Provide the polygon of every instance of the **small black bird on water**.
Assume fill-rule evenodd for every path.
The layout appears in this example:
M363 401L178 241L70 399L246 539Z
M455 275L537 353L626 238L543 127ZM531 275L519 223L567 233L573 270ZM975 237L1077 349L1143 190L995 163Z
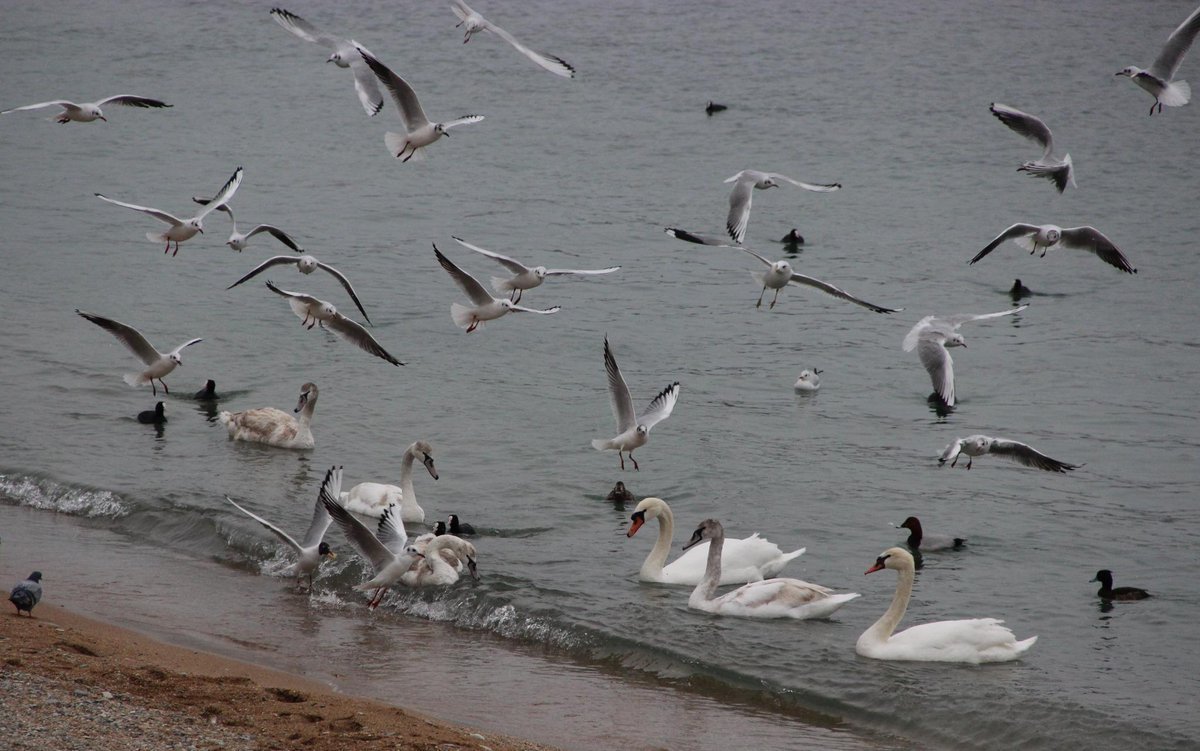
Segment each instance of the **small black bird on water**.
M15 605L18 617L23 610L32 618L32 609L41 599L43 590L41 585L42 573L38 571L33 571L28 578L17 585L11 590L9 601Z
M1033 295L1032 290L1022 284L1021 279L1016 279L1009 293L1012 298L1016 300Z
M630 501L634 500L634 494L625 487L622 481L617 481L610 493L606 496L606 500L615 501Z
M218 398L215 389L215 380L209 379L206 383L205 387L196 393L193 397L197 400L203 401L214 400Z
M140 423L147 424L161 425L167 421L164 411L164 402L159 401L153 410L142 411L138 414L137 418Z
M475 535L476 531L472 525L464 522L460 522L459 517L455 514L449 514L448 529L449 534L457 536L468 535Z
M1098 571L1091 581L1100 583L1101 587L1097 593L1100 598L1106 600L1130 601L1144 599L1150 597L1150 593L1143 589L1134 587L1124 587L1112 588L1113 578L1111 570L1104 569Z
M718 104L710 100L706 107L706 112L708 116L712 116L714 113L724 111L728 109L726 105Z
M782 238L781 238L780 242L788 245L802 245L805 241L802 235L801 236L797 229L793 228L793 229Z

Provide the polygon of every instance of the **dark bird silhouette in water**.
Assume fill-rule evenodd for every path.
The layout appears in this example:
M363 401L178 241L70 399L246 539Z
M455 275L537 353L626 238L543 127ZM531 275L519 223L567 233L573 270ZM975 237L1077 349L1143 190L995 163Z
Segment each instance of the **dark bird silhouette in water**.
M619 501L621 502L634 500L634 494L626 488L622 481L617 481L613 488L606 497L606 500L613 501Z
M710 100L705 108L707 115L711 117L715 113L724 111L728 109L727 105L717 104Z
M1113 581L1112 572L1106 568L1098 571L1091 581L1100 583L1101 587L1097 593L1100 598L1106 600L1129 601L1145 599L1151 596L1146 590L1134 587L1124 587L1112 588Z
M140 423L146 424L161 425L167 421L164 411L164 402L158 401L153 410L147 410L139 412L137 418Z
M804 244L805 241L802 235L801 236L797 229L793 228L791 231L781 238L780 242L790 246L800 245Z
M1023 285L1020 279L1016 279L1012 287L1009 292L1014 301L1033 295L1033 291L1027 287Z
M476 531L472 525L464 522L460 522L459 517L455 514L449 514L447 530L450 535L460 536L465 535L475 535Z
M216 400L218 396L215 390L215 380L209 379L206 383L205 387L194 394L194 399L203 401Z

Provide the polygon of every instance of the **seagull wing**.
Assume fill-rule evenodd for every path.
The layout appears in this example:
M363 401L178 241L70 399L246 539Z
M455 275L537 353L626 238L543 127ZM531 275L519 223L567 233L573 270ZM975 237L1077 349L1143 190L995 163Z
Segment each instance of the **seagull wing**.
M393 555L398 556L403 552L408 542L408 536L399 512L399 504L391 503L382 513L377 528L376 537Z
M515 304L511 304L509 308L510 312L527 312L541 314L552 314L560 311L560 306L556 306L546 309L535 309Z
M112 103L126 106L142 108L168 108L173 106L162 101L150 98L133 95L115 95L94 103L98 106L103 106Z
M66 100L53 100L9 109L0 112L0 114L4 114L17 111L32 110L58 105L67 110L80 110L79 104Z
M297 554L301 553L304 547L293 538L277 526L239 505L228 496L224 498L236 508L265 527L286 544L290 546ZM328 519L328 513L325 518Z
M263 232L269 233L284 245L297 252L304 252L289 235L282 230L272 225L263 224L259 224L246 233L247 238Z
M678 398L680 385L677 381L666 388L650 403L645 411L637 417L637 424L645 426L648 430L658 423L668 418L674 408Z
M833 285L811 277L793 272L789 283L814 287L840 299L862 306L878 313L894 313L903 309L893 309L879 306L853 296Z
M274 266L282 264L287 264L298 265L300 257L279 255L268 259L260 264L251 271L228 287L227 290L239 285L265 270Z
M737 243L742 243L747 226L751 208L754 181L747 179L738 179L729 197L729 212L727 218L726 227L730 237Z
M517 50L541 67L552 73L562 77L573 78L575 74L575 70L573 66L556 56L532 50L521 43L507 31L497 26L489 21L485 21L487 28L507 42Z
M485 117L481 115L468 115L441 123L442 129L443 131L463 125L479 122L485 119Z
M361 302L357 296L349 280L340 272L330 265L318 261L318 267L334 276L344 288L369 324L370 320Z
M520 274L529 271L529 268L512 258L498 253L481 248L465 241L460 238L452 236L454 240L464 247L497 261L514 274Z
M766 258L758 253L748 248L737 246L740 249L756 258L766 265L770 267L774 265L771 261Z
M1001 244L1007 240L1020 238L1035 234L1039 231L1039 227L1034 225L1021 223L1017 223L1012 225L994 239L982 250L973 257L968 264L973 264L980 260Z
M304 19L282 8L272 8L270 13L277 23L298 37L307 41L324 45L335 49L341 45L344 40L320 30Z
M495 298L472 276L458 267L440 252L434 243L435 253L442 267L449 273L456 283L472 301L476 305L484 305L492 302Z
M1052 133L1043 121L1034 116L1002 104L992 103L989 110L1003 123L1017 133L1042 145L1044 152L1043 157L1049 156L1053 149Z
M796 186L810 191L819 192L833 192L841 189L841 183L827 184L812 184L796 180L787 176L776 173L768 173L770 177L782 180Z
M1073 465L1053 459L1043 454L1026 444L1006 439L997 438L992 440L989 446L989 453L1007 457L1023 465L1049 471L1060 472L1076 469L1079 465Z
M677 239L692 243L717 247L737 248L742 246L729 244L729 240L725 237L720 237L695 233L690 232L679 228L668 227L664 229L667 234Z
M921 334L930 328L937 316L930 315L925 317L912 327L903 340L902 347L903 351L908 352L912 351L917 345L918 340Z
M1060 242L1066 247L1087 250L1095 254L1101 259L1113 266L1128 273L1136 273L1136 269L1132 266L1120 250L1103 234L1091 226L1072 227L1061 230Z
M95 192L95 196L107 202L147 214L156 218L173 226L180 226L185 222L169 213L157 209L123 202L112 199Z
M323 486L318 498L335 523L340 526L349 541L358 552L371 563L376 572L380 572L396 559L389 549L366 526L345 509L333 495ZM339 476L338 488L340 486L341 467L336 470Z
M308 549L319 545L332 522L332 518L326 509L321 499L321 492L340 498L341 471L335 473L335 468L329 468L315 502L312 519L303 539L303 546Z
M1162 51L1150 67L1149 72L1165 82L1171 81L1200 29L1200 8L1196 9L1169 37Z
M584 270L550 269L545 272L547 276L570 275L602 275L612 273L617 271L622 267L618 266L614 266L603 269Z
M954 376L952 358L943 343L943 336L936 334L919 338L917 346L918 356L930 375L934 390L948 406L954 406L955 402Z
M145 338L142 334L135 329L117 321L76 309L76 313L104 329L117 338L126 348L147 365L152 365L163 357Z
M961 452L963 440L957 437L955 441L948 445L944 450L938 460L939 465L944 464L949 461L954 461Z
M394 365L399 366L404 364L385 350L363 326L337 312L332 319L325 322L325 325L341 338L357 346L365 351Z
M265 285L272 291L279 295L287 298L296 300L305 305L314 305L318 306L322 304L322 301L315 297L304 293L293 292L279 288L272 282L268 280Z
M227 204L233 197L240 186L244 172L243 168L239 166L230 178L214 196L208 204L204 205L194 218L197 219L202 219L218 207Z
M617 424L618 433L623 433L636 426L636 416L631 396L627 385L612 353L606 336L605 338L604 359L610 395L611 408Z
M369 117L373 117L381 111L384 105L384 99L378 85L378 81L375 75L356 52L357 49L366 49L353 40L349 40L348 47L342 58L348 61L354 77L355 90L365 111Z
M192 201L202 206L206 206L211 203L212 199L193 195ZM231 221L235 221L233 213L230 207L226 205L220 205L213 210L229 214Z
M964 323L973 321L990 319L1018 313L1029 307L1029 305L1025 304L1009 310L985 314L960 314L941 317L937 321L948 325L951 329L956 330Z
M171 352L170 354L178 355L181 351L188 347L198 343L200 343L204 340L201 338L194 338L180 345Z
M392 96L409 133L429 124L428 120L420 104L415 92L409 84L365 50L359 46L359 53L370 69Z
M451 9L460 20L463 21L474 12L466 3L461 0L452 0Z

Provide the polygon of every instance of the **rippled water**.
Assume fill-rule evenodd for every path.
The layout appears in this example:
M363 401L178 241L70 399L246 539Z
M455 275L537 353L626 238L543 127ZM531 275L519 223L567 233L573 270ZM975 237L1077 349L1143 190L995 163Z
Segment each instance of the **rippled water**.
M482 583L441 593L398 593L384 604L399 624L435 620L643 680L702 688L769 713L818 713L862 732L924 747L1187 748L1200 731L1189 705L1198 661L1188 648L1197 614L1189 572L1198 539L1195 376L1200 366L1194 255L1197 104L1147 118L1148 96L1112 72L1151 60L1188 5L937 3L918 8L830 3L507 4L479 9L581 71L575 82L547 75L495 38L462 45L449 10L435 4L402 11L379 2L290 8L324 27L353 35L412 83L435 119L476 112L488 117L430 148L428 161L399 165L383 151L383 131L398 128L394 107L364 119L346 72L241 3L18 6L6 10L1 105L136 92L176 104L164 112L113 108L109 123L53 125L39 112L1 118L0 299L6 356L1 367L0 493L11 502L84 516L158 566L156 546L188 561L216 560L246 579L284 567L274 543L220 499L229 493L289 528L303 529L324 470L343 463L348 480L396 480L402 448L419 437L433 442L441 480L417 475L416 494L433 519L455 511L478 527ZM712 515L738 537L759 530L786 548L809 548L787 573L864 595L827 622L783 623L711 618L686 610L686 590L637 583L635 572L653 540L623 536L630 511L601 500L616 479L673 503L681 535ZM157 222L94 199L92 192L184 214L191 195L214 191L240 163L247 174L236 201L240 221L277 223L353 279L383 345L409 365L394 369L299 321L259 283L266 277L353 309L334 280L277 270L228 292L226 285L281 248L261 236L240 256L223 247L223 217L171 259L143 237ZM893 577L860 574L898 536L889 525L910 514L971 539L969 551L928 561L906 622L993 615L1040 641L1021 663L978 667L870 662L853 654L854 640L888 605ZM902 314L881 317L806 289L787 289L775 310L754 309L753 258L666 238L665 224L716 234L724 221L728 176L747 166L846 187L822 196L786 187L757 194L746 242L771 257L784 252L773 242L794 226L809 240L792 264ZM564 307L556 317L506 317L467 337L448 318L459 293L432 257L431 241L480 278L499 270L450 241L450 234L525 260L566 267L623 266L610 278L552 281L524 302ZM960 407L942 418L927 406L928 376L899 340L922 315L1006 309L1014 276L1038 293L1022 315L963 326L969 349L955 351ZM292 453L235 444L188 395L213 377L227 409L292 405L303 381L319 384L315 451ZM626 473L587 442L612 433L601 355L606 333L639 404L674 379L683 383L679 406ZM132 419L154 399L120 382L133 360L108 335L74 315L76 306L134 324L161 346L203 336L174 375L163 434ZM1005 246L974 267L965 261L1013 221L1099 226L1140 270L1128 277L1085 254L1065 251L1039 259ZM1079 188L1061 195L1015 170L1038 152L987 113L992 100L1040 114L1075 161ZM971 472L937 468L935 457L953 437L979 432L1021 439L1085 468L1062 477L982 458ZM1088 579L1100 567L1156 593L1154 600L1103 610ZM353 603L361 564L346 554L317 581L321 594ZM822 391L807 399L790 391L801 367L824 369ZM702 113L709 98L731 105L712 119Z

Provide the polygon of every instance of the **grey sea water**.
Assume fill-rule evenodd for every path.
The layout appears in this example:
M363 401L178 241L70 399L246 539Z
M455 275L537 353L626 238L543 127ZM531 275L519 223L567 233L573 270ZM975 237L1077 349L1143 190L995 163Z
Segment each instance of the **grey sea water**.
M568 673L598 671L635 689L705 699L676 714L753 732L763 747L786 747L789 724L839 729L830 743L997 749L1195 747L1195 587L1197 427L1197 103L1147 118L1150 97L1113 72L1151 60L1192 7L1179 2L1127 3L510 3L477 8L532 46L568 59L580 72L573 82L546 74L495 37L463 45L447 6L371 2L288 6L315 24L358 40L411 83L434 120L478 112L487 118L430 147L428 160L400 165L384 151L383 132L401 129L393 103L365 119L346 71L322 64L327 53L280 30L263 4L147 2L4 5L0 109L61 97L84 101L124 92L166 99L172 110L107 109L108 123L53 125L49 110L0 117L0 310L5 356L0 364L1 537L47 553L47 593L88 559L63 553L65 528L102 561L179 582L209 575L221 594L199 612L171 597L135 608L207 645L241 639L284 654L298 622L331 663L354 663L388 692L388 668L412 659L411 644L488 643L479 671L517 671L529 652ZM478 527L482 582L439 592L397 592L371 617L351 588L364 572L336 531L331 540L343 553L306 602L273 578L287 564L274 542L221 499L227 493L289 529L303 529L325 469L344 464L348 481L397 481L400 453L418 437L432 442L441 480L417 475L415 492L431 519L455 512ZM623 535L632 509L601 500L615 480L672 503L681 541L702 518L716 515L736 537L760 531L785 548L809 548L785 573L863 595L827 622L752 622L689 612L686 589L640 584L635 575L654 534ZM854 655L854 640L888 606L892 574L863 575L906 515L970 539L969 550L927 561L905 623L989 615L1040 641L1022 662L981 667L873 662ZM306 331L264 280L354 308L333 278L275 270L231 291L224 287L283 247L262 235L241 255L222 247L228 224L217 215L172 258L143 236L162 225L92 193L190 215L190 195L215 191L239 164L247 174L235 201L240 223L276 223L353 280L383 345L408 365L394 369L320 330ZM662 234L664 225L717 234L724 223L729 176L746 167L845 186L831 195L785 187L756 194L746 244L776 258L791 227L808 239L793 266L902 313L883 317L807 289L787 288L774 310L756 309L755 260L737 251L685 245ZM509 316L466 336L449 321L449 304L463 297L434 259L431 242L481 280L501 269L452 242L451 235L530 262L563 267L623 266L611 277L551 281L522 302L564 307L556 316ZM1021 315L963 326L969 349L955 351L959 407L940 417L926 404L930 380L900 339L925 314L1005 310L1014 277L1037 293ZM314 451L296 453L230 443L211 415L187 396L215 378L223 408L292 407L302 382L319 384ZM588 441L613 434L601 355L606 333L639 405L675 379L683 384L679 405L626 472ZM162 347L203 336L173 375L162 434L133 419L155 399L121 382L133 358L74 308L126 321ZM1140 271L1129 277L1082 252L1058 251L1041 260L1007 245L972 267L965 261L1013 221L1098 226ZM988 114L993 101L1041 115L1075 163L1079 187L1061 194L1015 170L1038 151ZM982 457L972 470L938 468L935 457L953 437L979 432L1022 440L1084 469L1057 476ZM1155 593L1153 600L1103 609L1089 580L1099 567ZM725 748L727 735L672 736L659 726L654 743ZM805 399L790 390L801 367L823 369L821 392ZM492 707L501 730L530 725ZM702 110L710 98L731 108L709 119ZM1179 74L1200 81L1196 51Z

